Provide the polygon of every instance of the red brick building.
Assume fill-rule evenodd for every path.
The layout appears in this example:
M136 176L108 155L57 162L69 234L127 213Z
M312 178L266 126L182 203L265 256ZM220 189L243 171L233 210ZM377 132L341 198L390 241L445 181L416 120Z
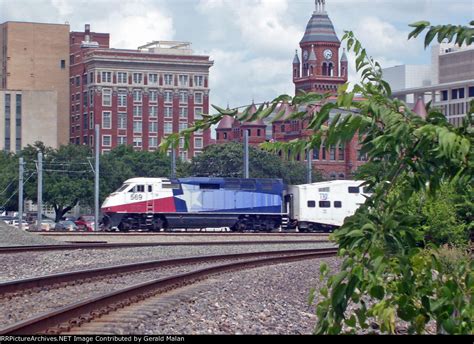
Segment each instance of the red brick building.
M213 63L208 56L194 55L188 42L154 42L134 50L111 49L109 45L109 34L90 32L89 24L85 26L85 32L70 32L70 80L71 116L70 143L94 145L94 126L99 123L101 130L101 151L105 152L121 144L131 145L138 150L156 150L162 139L171 133L175 133L192 126L195 120L202 118L202 113L209 113L209 70ZM180 145L179 156L183 159L189 159L199 154L210 141L210 129L202 132L197 132L191 137L189 150L184 150L184 142Z
M322 93L337 93L337 88L348 81L348 61L344 50L339 59L340 41L336 34L334 27L325 9L325 0L316 0L316 8L308 23L303 37L300 43L302 63L297 50L293 62L293 80L296 95L299 91ZM314 168L320 170L327 179L343 179L350 178L355 170L365 162L366 158L360 154L358 140L355 136L349 144L332 145L328 147L323 143L319 150L314 150L312 156ZM253 144L258 144L269 139L277 141L288 141L305 138L311 135L312 131L307 129L308 122L300 120L292 120L288 118L291 113L296 111L289 104L284 103L279 105L275 111L275 115L284 111L285 115L278 120L271 123L271 135L265 137L265 131L266 125L260 121L252 125L245 123L245 129L250 129L249 141ZM216 131L216 143L222 143L232 141L242 142L242 124L227 115L220 123ZM257 135L259 131L264 134L263 138Z

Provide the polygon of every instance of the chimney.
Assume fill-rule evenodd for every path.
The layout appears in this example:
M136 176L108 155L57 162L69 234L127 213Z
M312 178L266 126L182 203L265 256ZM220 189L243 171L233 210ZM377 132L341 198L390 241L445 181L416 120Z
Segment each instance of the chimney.
M90 24L85 24L85 42L90 42Z

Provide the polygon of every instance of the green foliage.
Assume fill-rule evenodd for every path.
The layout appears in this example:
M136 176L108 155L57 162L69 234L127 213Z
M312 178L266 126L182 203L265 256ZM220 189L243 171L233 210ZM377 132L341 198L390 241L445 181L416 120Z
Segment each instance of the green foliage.
M343 260L341 271L330 277L324 269L322 276L327 276L327 284L316 298L318 321L314 332L332 334L344 332L354 333L359 329L367 329L370 321L378 322L383 333L395 333L398 318L408 323L410 333L424 333L428 322L435 322L438 332L453 334L474 334L474 276L470 257L445 265L446 255L436 249L436 244L447 242L454 244L461 242L466 228L472 228L472 188L474 176L473 166L474 142L474 102L464 124L458 128L451 126L439 109L428 107L428 118L422 118L413 112L407 104L397 99L390 99L391 87L383 78L381 65L370 56L352 32L346 32L343 38L349 50L356 54L356 68L362 79L350 92L348 84L340 86L336 102L330 101L328 95L317 95L303 92L294 97L283 95L260 107L251 119L268 117L279 102L286 101L299 110L289 118L305 120L313 132L309 139L263 144L264 149L294 156L308 149L319 148L323 142L327 145L347 142L358 134L361 144L361 153L368 156L371 165L361 172L374 192L367 202L332 235L339 245L339 254ZM469 27L437 26L429 28L425 41L427 46L437 34L438 41L446 40L469 44L473 41L472 21ZM237 116L237 111L214 107L219 113L215 116L208 116L200 122L197 129L217 123L224 115ZM416 28L409 36L414 38L431 25L427 21L411 25ZM425 233L431 235L434 248L430 251L423 249ZM426 204L418 203L418 211L410 206L417 198L426 200ZM443 204L442 200L455 202L453 207ZM356 308L355 312L347 313L349 305ZM444 187L456 192L443 194ZM239 117L248 118L248 112ZM464 188L467 192L457 193Z
M16 193L18 189L18 161L13 154L7 153L1 150L0 155L0 208L4 208L9 211L17 209L18 203L18 198Z
M228 177L241 178L243 174L243 145L236 143L229 143L227 144L212 145L206 148L202 154L194 158L190 167L191 174L197 176ZM272 154L253 147L249 147L250 175L253 178L282 178L287 183L296 184L300 184L305 182L306 171L303 163L294 161L284 161ZM320 175L316 173L316 177L320 177Z

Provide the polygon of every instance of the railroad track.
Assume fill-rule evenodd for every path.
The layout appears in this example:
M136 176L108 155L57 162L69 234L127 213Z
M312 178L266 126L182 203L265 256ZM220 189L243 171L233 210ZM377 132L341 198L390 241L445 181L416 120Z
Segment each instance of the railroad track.
M40 333L53 334L65 333L85 323L98 319L103 315L152 297L157 297L169 291L190 285L213 276L238 270L279 263L334 256L338 249L307 249L299 250L260 252L226 255L202 256L140 263L60 274L4 283L0 284L0 297L7 301L20 297L26 293L30 298L32 294L59 289L71 284L90 283L94 280L108 278L114 275L124 275L172 266L208 263L208 266L190 271L180 272L169 276L157 278L94 296L27 319L23 319L0 330L0 335L13 334L36 334Z
M250 233L222 232L218 231L214 232L82 232L38 231L28 231L31 233L36 233L42 236L118 236L162 236L166 237L168 236L172 237L187 236L240 236L244 237L249 236L261 236L265 237L280 236L286 237L291 236L319 236L326 237L331 233L324 233L316 232L312 233L290 232L281 232L259 233L254 232Z
M302 244L325 243L329 243L329 240L250 240L246 241L219 241L183 242L179 241L173 242L145 243L118 243L96 242L72 242L67 244L49 245L19 246L0 247L0 254L45 251L70 250L75 250L80 249L84 250L93 249L108 249L125 248L148 247L182 246L212 246L235 245L250 245L273 244Z

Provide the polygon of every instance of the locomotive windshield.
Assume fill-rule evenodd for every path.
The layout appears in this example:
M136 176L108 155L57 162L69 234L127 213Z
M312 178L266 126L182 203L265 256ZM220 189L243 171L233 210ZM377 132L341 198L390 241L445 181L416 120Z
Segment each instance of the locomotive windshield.
M124 191L131 185L129 184L125 184L121 186L116 192L117 193L119 193Z

